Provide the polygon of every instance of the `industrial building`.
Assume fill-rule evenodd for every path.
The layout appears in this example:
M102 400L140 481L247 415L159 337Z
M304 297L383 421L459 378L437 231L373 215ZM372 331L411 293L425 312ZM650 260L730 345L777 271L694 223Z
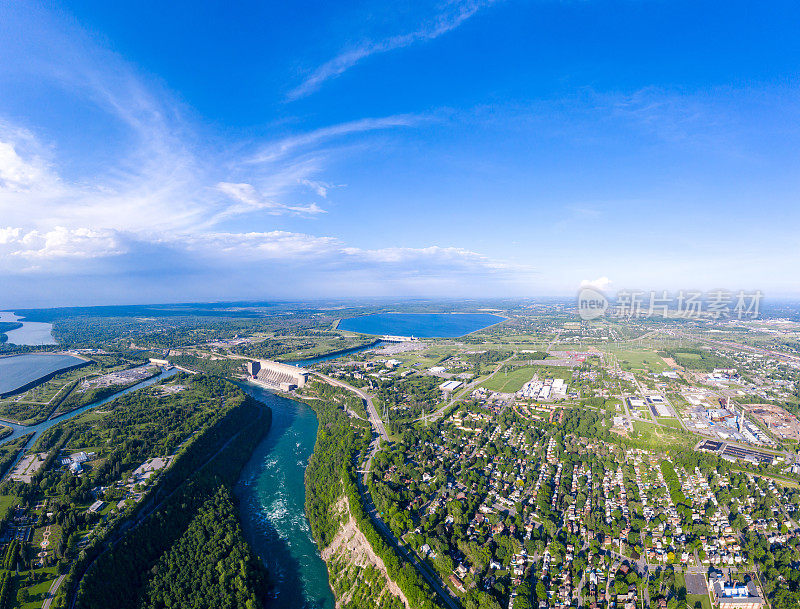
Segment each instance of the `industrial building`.
M754 581L749 581L745 584L736 582L726 582L718 580L710 582L710 587L715 602L719 604L719 609L760 609L764 606L764 602Z
M456 389L462 385L461 381L454 380L450 380L443 383L439 386L440 390L447 392L450 392Z
M535 378L526 383L518 393L522 397L530 398L540 400L546 400L566 397L567 386L563 378L547 379L538 382Z
M290 391L297 388L302 388L308 380L309 372L305 369L296 366L268 360L255 360L247 363L247 371L251 379L270 388L285 391Z

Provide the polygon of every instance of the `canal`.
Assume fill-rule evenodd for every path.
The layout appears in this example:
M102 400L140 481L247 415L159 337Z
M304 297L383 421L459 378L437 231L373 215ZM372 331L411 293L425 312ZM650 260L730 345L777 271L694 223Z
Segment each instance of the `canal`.
M30 433L34 434L25 445L27 449L44 431L58 424L68 420L88 410L105 404L119 397L155 383L165 378L171 377L181 371L176 368L172 368L168 370L162 369L161 373L130 387L105 398L35 425L25 426L0 419L1 424L12 428L13 432L1 440L0 445Z

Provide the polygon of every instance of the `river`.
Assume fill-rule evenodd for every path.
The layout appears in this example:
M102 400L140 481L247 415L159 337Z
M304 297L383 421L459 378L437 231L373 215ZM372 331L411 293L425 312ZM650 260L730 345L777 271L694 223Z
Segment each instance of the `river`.
M335 597L329 586L327 568L313 539L305 512L305 470L315 445L318 423L315 412L303 403L280 396L254 384L240 383L243 390L272 409L272 425L266 437L254 451L242 472L234 492L239 500L240 518L246 539L264 562L270 574L274 590L266 609L334 609ZM300 366L307 366L343 357L382 346L383 342L310 359L285 363Z
M26 322L23 318L18 316L11 312L5 311L0 311L0 322L14 322L19 321L23 327L5 332L8 337L8 342L18 345L53 345L57 343L52 335L52 324L43 322Z
M315 444L318 424L315 413L305 404L279 396L255 385L242 383L243 390L272 409L272 425L267 435L256 448L244 468L235 489L240 505L240 516L245 536L257 554L264 560L273 584L273 598L268 602L267 609L334 609L336 600L329 586L327 568L312 537L304 509L305 503L304 473ZM13 428L13 433L0 441L6 443L29 433L34 433L27 443L28 448L47 429L126 394L178 373L178 369L173 368L111 396L34 426L25 426L3 422Z
M336 359L341 358L361 352L373 349L379 349L389 343L383 341L377 341L376 343L357 347L317 357L302 360L288 361L284 362L284 363L300 367L303 367Z
M318 424L315 413L305 404L288 399L251 384L240 384L243 390L272 409L272 425L266 437L257 447L243 470L235 490L240 506L240 516L245 537L267 566L273 585L273 597L267 604L267 609L333 609L336 600L329 586L327 568L312 537L304 509L305 499L304 474L315 443Z

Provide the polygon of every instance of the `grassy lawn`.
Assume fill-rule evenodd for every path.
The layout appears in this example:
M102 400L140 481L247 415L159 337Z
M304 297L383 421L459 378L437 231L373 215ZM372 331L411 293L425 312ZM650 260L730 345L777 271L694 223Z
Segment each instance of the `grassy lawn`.
M629 371L634 370L647 370L654 373L660 373L670 369L660 356L655 351L642 349L633 350L629 349L607 348L606 350L617 358L623 370Z
M498 372L491 378L481 383L482 386L489 390L507 393L515 392L521 389L524 384L532 379L534 373L539 372L541 377L542 372L541 368L530 366L524 366L515 369L507 373L502 370Z
M10 509L18 503L17 497L8 495L0 495L0 519L3 518L8 511Z
M533 367L538 373L540 378L561 378L567 381L572 381L572 368L563 366L550 366L542 364L540 365L534 365Z
M657 420L660 424L677 429L681 429L682 428L677 418L673 417L657 417Z
M28 601L19 606L23 609L40 609L47 593L54 580L57 576L57 572L55 567L49 567L42 569L38 569L34 572L37 574L45 573L47 578L27 588L28 597ZM19 578L22 583L24 579Z
M669 428L658 427L655 423L649 423L641 421L633 421L634 432L632 437L648 442L662 445L667 444L678 446L679 445L686 445L693 441L678 435Z
M708 595L687 595L687 606L693 609L698 601L702 604L702 609L712 609L710 601Z
M51 524L50 529L49 543L47 550L52 554L58 547L60 543L62 535L62 529L60 525L56 524ZM37 555L41 550L41 543L43 539L43 534L47 527L43 527L35 528L33 537L30 543L31 555Z

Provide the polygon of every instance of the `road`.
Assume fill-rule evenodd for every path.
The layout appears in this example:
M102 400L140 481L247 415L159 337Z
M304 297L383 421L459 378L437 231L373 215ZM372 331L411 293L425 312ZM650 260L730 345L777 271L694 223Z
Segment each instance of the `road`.
M375 436L363 469L358 470L357 484L363 507L376 528L393 547L399 555L410 563L437 594L445 605L450 609L461 609L460 604L450 595L445 586L438 577L430 568L418 559L414 552L407 548L394 534L378 513L367 484L367 476L371 470L372 459L379 449L381 440L389 441L388 435L373 403L373 398L364 391L349 384L318 372L311 372L316 376L331 384L353 392L365 402Z
M376 436L370 446L370 451L365 462L364 469L359 473L365 473L370 471L374 456L380 448L380 441L389 441L389 437L384 425L378 414L373 402L373 397L362 390L347 383L318 372L312 372L312 374L318 376L329 384L343 388L352 392L362 399L365 404L370 423L375 431Z
M42 609L49 609L52 602L58 589L65 578L67 574L63 574L58 577L52 584L50 588L42 605Z
M321 378L330 384L344 388L354 393L364 401L369 417L370 422L380 437L384 440L388 441L389 437L374 405L372 396L371 396L360 389L344 382L321 373L314 371L312 374Z
M447 402L437 410L428 414L424 414L416 421L421 421L425 423L432 423L439 419L443 414L445 410L471 393L474 388L480 384L490 379L501 370L502 366L515 357L518 353L514 352L510 357L498 363L494 371L485 378L479 378L467 384L457 396L451 400Z

